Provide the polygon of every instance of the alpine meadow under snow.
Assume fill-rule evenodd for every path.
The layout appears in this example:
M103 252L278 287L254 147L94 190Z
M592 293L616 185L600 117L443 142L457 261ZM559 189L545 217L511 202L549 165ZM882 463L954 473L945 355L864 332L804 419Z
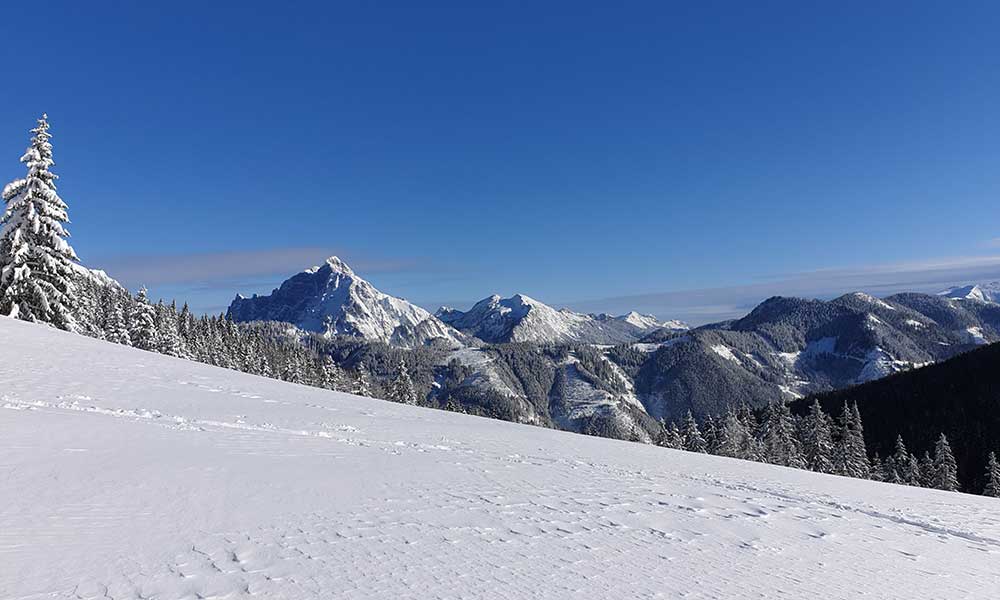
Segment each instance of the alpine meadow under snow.
M498 598L857 598L989 598L1000 588L1000 523L995 499L847 478L561 432L319 390L165 356L0 317L0 432L0 598Z

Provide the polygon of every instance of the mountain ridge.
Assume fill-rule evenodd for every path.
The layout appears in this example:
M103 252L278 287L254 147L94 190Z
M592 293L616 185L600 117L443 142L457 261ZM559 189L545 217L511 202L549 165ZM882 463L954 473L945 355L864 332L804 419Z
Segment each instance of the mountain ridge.
M344 335L405 347L409 347L433 343L437 340L450 345L466 344L465 336L442 322L427 311L405 300L383 293L366 280L357 275L347 264L334 255L320 265L309 268L289 278L268 295L255 295L249 298L237 295L227 311L227 317L239 322L262 320L289 322L303 330L327 336Z

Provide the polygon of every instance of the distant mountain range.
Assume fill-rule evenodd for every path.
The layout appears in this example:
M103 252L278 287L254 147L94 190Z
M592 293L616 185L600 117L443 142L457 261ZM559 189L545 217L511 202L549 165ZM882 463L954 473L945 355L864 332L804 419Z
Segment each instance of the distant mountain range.
M790 400L814 393L843 388L940 361L1000 338L1000 304L994 303L990 285L956 288L939 295L904 293L881 299L855 292L830 301L777 297L764 301L744 318L695 328L634 313L619 316L591 315L556 309L524 295L487 297L466 311L443 307L434 315L399 298L383 294L334 256L321 265L293 276L268 296L236 297L229 309L229 317L238 321L281 320L334 340L343 336L409 348L434 346L444 350L428 397L448 395L465 406L493 405L482 410L513 420L550 424L573 430L610 427L634 432L640 439L657 419L677 420L690 410L697 415L718 414L737 401L759 406L776 399ZM451 380L447 391L437 382Z
M477 340L486 343L525 342L559 344L577 343L594 344L613 344L636 341L655 331L685 330L687 325L674 321L661 323L653 316L630 313L619 317L575 313L565 309L557 310L527 296L517 295L507 299L492 296L478 303L466 312L442 307L436 316L405 300L382 293L337 257L331 257L322 264L290 277L269 295L248 297L237 296L228 309L228 317L239 322L268 320L289 322L303 330L329 336L352 336L402 347L411 347L434 343L456 346L476 345Z
M720 413L733 402L746 401L755 406L777 398L790 399L811 393L845 387L942 360L988 342L1000 340L1000 305L921 294L898 294L881 300L863 293L851 293L830 301L777 297L766 300L743 319L702 327L658 343L636 374L636 390L650 414L674 419L688 409L697 414Z
M634 311L621 316L582 314L565 309L557 310L543 303L521 294L507 298L493 295L477 303L466 312L444 307L436 313L441 320L466 333L489 343L524 342L562 344L580 343L603 344L615 344L637 341L652 332L661 330L676 331L689 329L686 325L677 321L661 322L651 315L642 315Z

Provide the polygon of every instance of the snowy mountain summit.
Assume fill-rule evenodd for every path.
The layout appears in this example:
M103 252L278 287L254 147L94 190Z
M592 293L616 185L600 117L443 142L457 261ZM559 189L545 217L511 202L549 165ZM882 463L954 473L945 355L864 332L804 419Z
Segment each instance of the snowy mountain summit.
M679 322L660 323L655 317L634 312L621 316L581 314L565 309L556 309L530 297L519 293L507 299L495 294L480 301L467 311L443 307L436 314L441 320L463 332L490 343L517 342L556 343L585 343L606 344L632 342L653 331L666 327L677 329L687 329Z
M463 336L425 310L402 299L387 295L359 276L342 260L333 255L321 265L310 268L288 279L269 295L248 298L238 295L228 309L228 317L238 322L268 320L289 322L304 330L328 335L345 335L407 347L423 345L435 340L441 340L452 345L461 345Z
M953 287L938 294L953 299L969 300L973 300L990 303L1000 303L1000 281L978 284L972 284L964 286Z

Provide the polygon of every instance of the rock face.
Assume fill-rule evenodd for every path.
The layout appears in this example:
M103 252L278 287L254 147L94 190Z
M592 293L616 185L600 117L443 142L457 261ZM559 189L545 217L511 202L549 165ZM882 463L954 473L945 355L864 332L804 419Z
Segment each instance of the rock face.
M386 295L354 273L348 265L336 257L331 257L321 265L302 272L288 279L269 295L249 297L237 296L229 307L228 317L239 322L266 320L289 322L304 330L329 336L344 335L405 347L424 345L438 340L449 345L460 345L465 337L426 311L402 299Z
M558 310L520 293L508 298L493 295L477 303L466 312L444 307L436 315L443 321L463 332L489 343L523 342L559 344L581 343L590 344L615 344L636 341L652 332L666 328L678 330L686 329L685 325L676 321L661 323L654 317L633 312L620 316L582 314L565 309Z

